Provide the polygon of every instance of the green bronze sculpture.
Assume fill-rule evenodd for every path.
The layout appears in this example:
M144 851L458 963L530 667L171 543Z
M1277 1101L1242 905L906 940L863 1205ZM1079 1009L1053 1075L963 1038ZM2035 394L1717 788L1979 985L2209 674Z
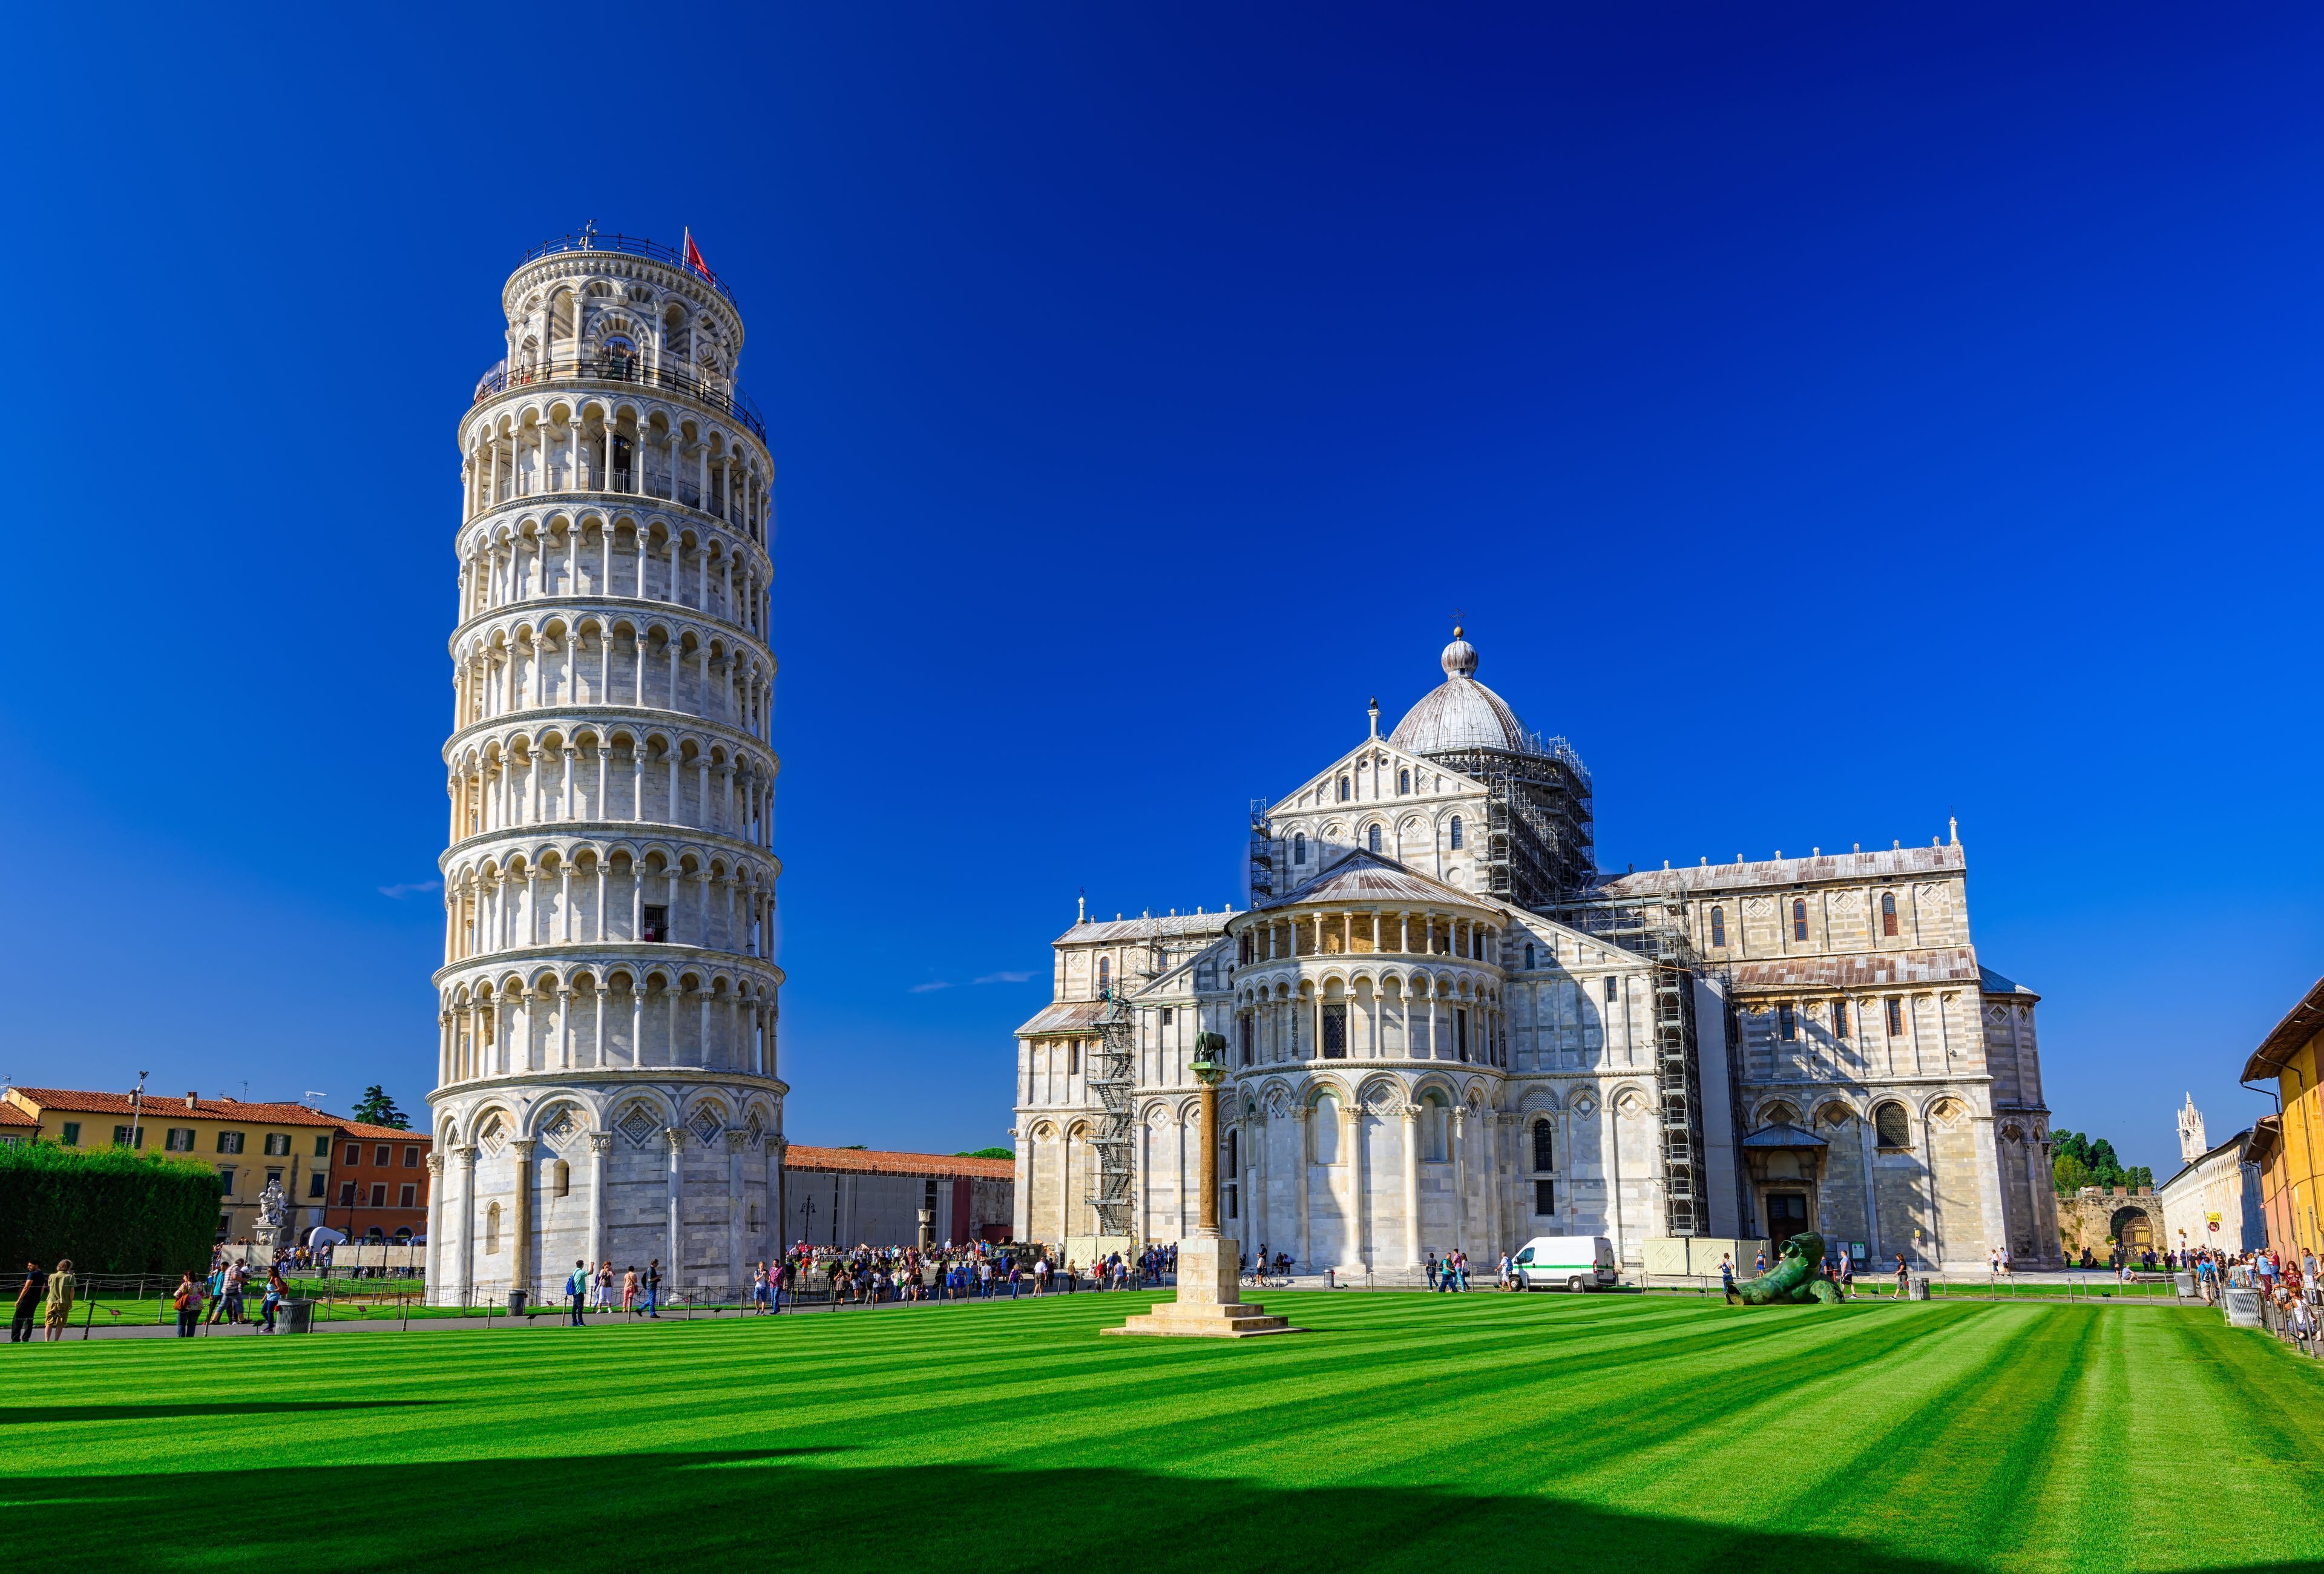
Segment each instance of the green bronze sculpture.
M1757 1306L1775 1304L1840 1303L1840 1290L1820 1273L1825 1248L1820 1234L1803 1233L1791 1237L1784 1245L1779 1261L1766 1272L1738 1285L1737 1293L1744 1304Z

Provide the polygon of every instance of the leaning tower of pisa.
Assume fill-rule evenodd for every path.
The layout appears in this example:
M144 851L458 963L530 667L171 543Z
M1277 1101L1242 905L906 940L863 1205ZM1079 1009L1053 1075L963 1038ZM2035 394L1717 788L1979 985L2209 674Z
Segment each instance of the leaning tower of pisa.
M743 1284L751 1264L779 1250L784 1091L776 1062L779 970L770 958L779 863L769 849L777 760L769 745L774 663L767 642L772 468L761 421L736 386L743 323L725 285L669 247L587 233L536 247L504 284L505 356L483 376L459 424L462 486L451 733L445 747L450 820L442 866L446 915L428 1273L433 1299L487 1301L517 1287L554 1295L577 1260L663 1270L665 1291Z

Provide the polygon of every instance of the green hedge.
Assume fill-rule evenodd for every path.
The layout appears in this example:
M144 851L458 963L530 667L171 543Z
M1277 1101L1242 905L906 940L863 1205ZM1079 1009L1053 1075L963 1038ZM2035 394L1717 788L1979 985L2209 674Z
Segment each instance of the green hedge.
M29 1259L51 1267L59 1259L71 1259L78 1273L161 1273L207 1270L217 1232L222 1182L214 1170L198 1162L112 1149L77 1150L45 1144L0 1147L0 1271L13 1271Z

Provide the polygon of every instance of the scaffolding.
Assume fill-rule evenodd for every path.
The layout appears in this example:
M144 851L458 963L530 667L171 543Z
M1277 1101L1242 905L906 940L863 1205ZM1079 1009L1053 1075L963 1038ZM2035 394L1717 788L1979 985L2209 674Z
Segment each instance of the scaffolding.
M1123 983L1117 981L1100 992L1105 1005L1093 1024L1099 1035L1086 1084L1095 1094L1102 1112L1090 1143L1095 1158L1096 1191L1085 1199L1095 1211L1098 1236L1126 1237L1134 1234L1134 1175L1137 1125L1133 1099L1137 1056L1134 1015Z
M1428 757L1483 783L1487 790L1485 865L1489 892L1517 905L1534 910L1587 890L1595 876L1592 780L1577 753L1562 737L1544 739L1528 734L1526 750L1473 749L1432 752Z
M1674 1237L1708 1233L1710 1194L1694 992L1697 979L1708 973L1705 962L1692 942L1683 903L1676 897L1650 895L1619 898L1583 895L1545 910L1546 915L1590 935L1646 958L1650 964L1650 997L1667 1230Z
M1254 907L1275 894L1275 844L1268 814L1268 800L1254 798L1250 802L1250 829L1247 899Z

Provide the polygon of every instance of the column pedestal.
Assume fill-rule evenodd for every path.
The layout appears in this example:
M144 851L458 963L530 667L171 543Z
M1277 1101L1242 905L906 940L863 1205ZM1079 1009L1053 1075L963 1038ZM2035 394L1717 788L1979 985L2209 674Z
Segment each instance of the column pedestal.
M1266 1315L1263 1307L1240 1301L1237 1243L1214 1236L1198 1236L1184 1239L1179 1245L1176 1300L1155 1305L1149 1314L1130 1317L1122 1327L1101 1330L1110 1334L1239 1338L1306 1330L1291 1328L1285 1317Z

